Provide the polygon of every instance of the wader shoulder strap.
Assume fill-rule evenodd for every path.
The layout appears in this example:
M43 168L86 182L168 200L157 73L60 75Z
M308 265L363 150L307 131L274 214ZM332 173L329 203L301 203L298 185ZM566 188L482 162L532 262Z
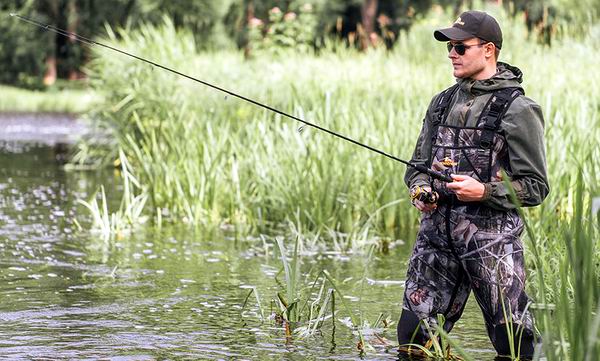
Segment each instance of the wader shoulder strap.
M454 94L455 94L459 87L458 82L452 86L444 90L440 95L436 101L434 105L433 115L432 120L432 125L430 129L429 136L431 140L432 145L435 144L437 137L439 125L445 122L448 115L449 106ZM431 147L430 149L430 154L428 162L428 167L431 167L432 158L431 153Z
M519 88L504 88L493 93L480 116L478 123L479 125L482 121L484 130L483 130L480 138L479 145L482 148L490 148L493 142L494 134L499 130L502 118L510 106L511 103L519 96L525 93Z
M438 129L439 125L444 123L448 115L449 106L454 94L455 94L459 87L458 83L443 91L438 98L435 104L431 130L430 131L430 137L433 144L437 137Z
M443 91L440 95L436 102L434 110L433 125L436 127L444 122L448 115L448 109L452 98L454 94L459 88L459 84L458 83Z

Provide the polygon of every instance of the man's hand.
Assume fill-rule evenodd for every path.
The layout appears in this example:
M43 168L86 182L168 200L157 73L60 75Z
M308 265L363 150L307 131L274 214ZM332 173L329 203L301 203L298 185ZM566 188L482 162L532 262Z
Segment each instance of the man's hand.
M419 211L424 212L430 212L436 209L438 204L434 203L426 203L418 199L414 199L413 198L412 203ZM431 192L431 187L427 186L421 186L421 191L427 192Z
M455 182L447 183L446 187L449 189L454 191L458 199L461 201L467 202L480 201L483 197L485 190L484 184L469 176L463 175L459 175L451 174L451 176Z

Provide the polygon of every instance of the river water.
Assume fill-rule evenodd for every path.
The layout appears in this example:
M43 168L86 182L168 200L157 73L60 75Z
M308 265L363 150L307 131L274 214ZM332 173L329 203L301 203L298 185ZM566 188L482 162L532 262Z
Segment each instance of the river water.
M0 142L0 323L0 359L66 359L148 360L165 359L281 359L292 360L321 359L352 360L361 358L357 349L358 338L346 324L347 310L341 308L339 299L334 323L329 318L317 334L309 337L287 336L284 327L271 317L272 301L278 292L284 292L281 261L274 252L272 239L266 236L268 248L257 238L237 239L222 232L215 234L187 230L176 226L163 227L160 231L148 228L129 236L107 241L80 230L76 224L89 225L89 214L75 199L88 199L103 183L112 206L118 205L121 192L119 176L111 171L66 171L57 160L56 138L61 144L73 142L60 137L61 129L83 131L72 118L52 131L50 121L41 140L32 135L4 134ZM398 359L394 348L385 344L395 342L395 326L399 316L406 264L412 246L405 244L393 248L386 254L377 251L368 263L367 278L363 281L366 255L345 255L333 253L307 254L302 257L303 285L310 285L320 270L327 270L335 278L352 312L372 325L381 313L394 322L389 328L364 330L372 347L362 359ZM488 341L477 304L472 300L451 335L478 360L492 360L495 354ZM242 306L252 286L256 288L265 318L261 320L256 298L252 294L243 310ZM30 119L17 124L29 131L36 128Z

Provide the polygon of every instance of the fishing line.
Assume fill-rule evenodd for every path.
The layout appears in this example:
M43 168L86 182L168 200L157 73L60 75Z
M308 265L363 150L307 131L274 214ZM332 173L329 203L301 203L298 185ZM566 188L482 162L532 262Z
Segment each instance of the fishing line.
M163 65L108 45L96 41L66 30L61 29L51 25L42 23L36 20L10 12L10 17L15 17L20 20L48 31L50 31L90 46L99 46L125 55L191 80L240 99L273 112L297 121L309 126L356 145L362 147L413 168L422 173L425 173L434 178L446 182L454 181L447 175L433 170L421 165L408 162L393 155L328 129L262 103L221 87L183 73Z

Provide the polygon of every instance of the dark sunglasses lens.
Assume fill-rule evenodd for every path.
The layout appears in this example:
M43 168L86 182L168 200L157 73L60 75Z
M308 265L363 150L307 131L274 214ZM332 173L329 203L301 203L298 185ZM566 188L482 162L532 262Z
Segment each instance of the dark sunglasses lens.
M460 55L464 55L466 51L466 49L465 45L460 43L454 45L450 43L447 43L447 48L448 52L451 52L452 48L454 48L457 54Z
M466 51L465 45L463 44L456 44L455 46L454 44L455 51L456 51L458 55L464 55Z

